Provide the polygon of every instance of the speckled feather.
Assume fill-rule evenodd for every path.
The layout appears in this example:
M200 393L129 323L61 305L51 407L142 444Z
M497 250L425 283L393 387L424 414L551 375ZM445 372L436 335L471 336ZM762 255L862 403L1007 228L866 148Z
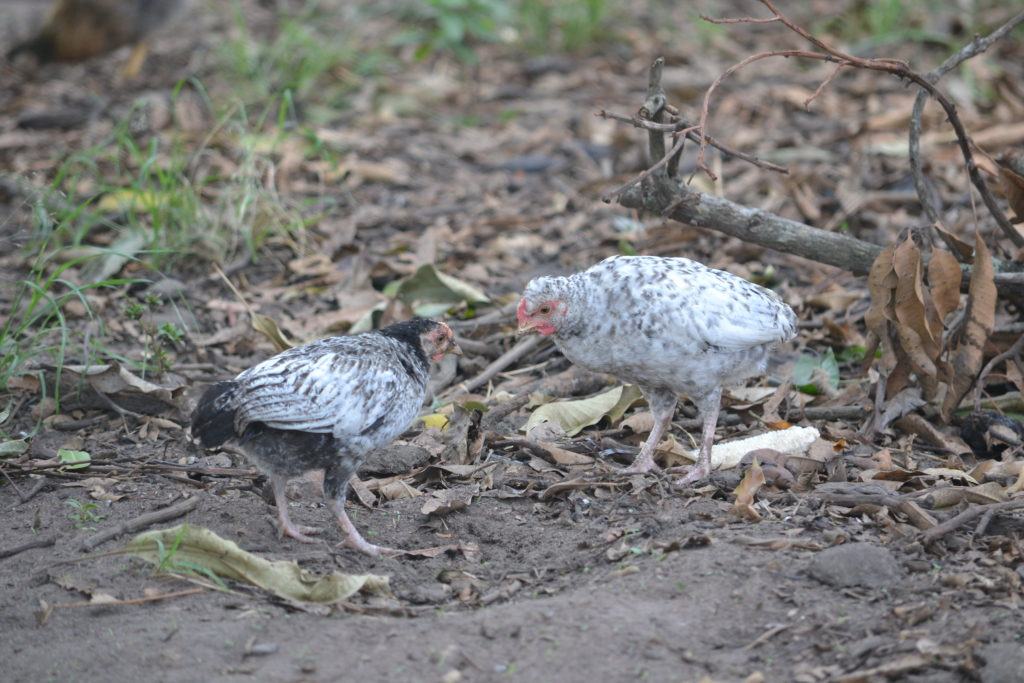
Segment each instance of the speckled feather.
M409 321L396 328L349 336L328 338L285 351L239 374L235 379L213 385L201 399L193 416L193 434L209 449L234 438L253 461L267 472L291 477L312 469L327 469L327 479L347 479L369 451L389 443L411 424L424 400L430 365L417 337L435 323L428 321Z
M792 310L773 292L736 276L687 259L646 256L614 256L584 271L567 277L541 277L529 282L524 297L530 310L547 300L560 300L568 306L552 338L567 358L589 369L610 374L652 390L663 389L688 395L697 401L720 388L764 372L771 347L795 336L797 320Z

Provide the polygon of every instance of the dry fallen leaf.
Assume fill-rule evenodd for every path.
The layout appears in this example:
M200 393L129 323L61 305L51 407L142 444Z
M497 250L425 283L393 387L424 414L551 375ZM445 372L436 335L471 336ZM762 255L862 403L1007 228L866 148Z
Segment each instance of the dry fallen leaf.
M991 258L987 246L978 233L975 242L975 255L963 325L958 336L952 355L949 387L941 408L941 414L944 421L948 423L961 400L973 385L981 369L984 359L984 348L994 328L997 295Z
M761 516L753 506L755 494L765 483L765 476L759 462L755 459L752 465L747 471L740 483L733 492L736 497L732 511L736 515L751 521L761 521Z
M275 321L269 317L258 313L251 313L251 324L253 329L261 333L269 339L274 346L276 351L281 352L296 346L296 344L287 338L280 329Z
M220 578L250 583L289 600L330 604L344 600L359 592L390 593L388 577L369 574L353 575L336 572L318 576L300 567L293 561L270 561L241 549L233 542L222 538L208 529L183 524L174 527L141 533L134 538L124 547L124 552L141 558L153 564L162 565L166 560L164 549L175 548L170 565L180 563L194 572L198 569L205 569Z

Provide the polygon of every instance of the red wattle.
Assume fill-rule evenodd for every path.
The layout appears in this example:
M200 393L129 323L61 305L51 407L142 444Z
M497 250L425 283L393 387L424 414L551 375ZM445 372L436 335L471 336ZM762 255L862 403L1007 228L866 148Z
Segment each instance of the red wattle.
M517 322L521 325L525 322L527 318L526 307L526 302L525 298L521 299L516 312L517 318Z

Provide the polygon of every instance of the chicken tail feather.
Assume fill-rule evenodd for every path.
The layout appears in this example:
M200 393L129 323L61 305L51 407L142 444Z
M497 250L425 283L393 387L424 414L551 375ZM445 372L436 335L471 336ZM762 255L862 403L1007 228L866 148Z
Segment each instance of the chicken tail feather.
M235 414L237 407L237 392L239 385L235 380L216 383L208 388L199 401L192 415L191 429L193 437L198 439L204 448L216 448L235 436Z

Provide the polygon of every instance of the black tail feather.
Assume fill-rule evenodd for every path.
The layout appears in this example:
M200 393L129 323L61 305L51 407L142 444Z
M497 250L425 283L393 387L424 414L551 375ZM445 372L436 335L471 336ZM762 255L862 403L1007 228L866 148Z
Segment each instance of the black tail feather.
M235 436L236 391L239 385L232 379L211 385L202 396L192 415L191 429L193 437L197 438L204 448L216 448Z

